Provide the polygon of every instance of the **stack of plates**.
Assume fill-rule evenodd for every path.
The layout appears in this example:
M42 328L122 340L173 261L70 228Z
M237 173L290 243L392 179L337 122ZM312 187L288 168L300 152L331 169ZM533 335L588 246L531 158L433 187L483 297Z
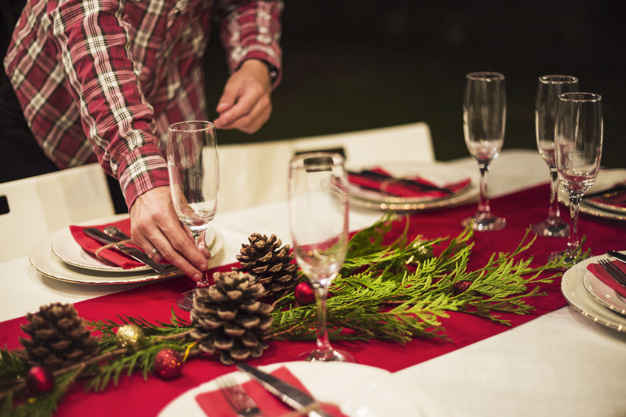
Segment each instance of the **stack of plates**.
M446 163L419 164L414 162L408 163L378 164L395 178L406 178L419 177L427 179L433 183L442 186L447 183L455 183L471 177L471 182L465 187L450 195L443 197L422 196L418 197L403 197L391 196L387 194L366 189L354 185L350 185L350 197L352 206L364 208L381 210L418 211L449 207L466 203L477 197L479 190L477 174L477 170L467 171L451 168ZM365 169L369 169L373 167L350 167L351 171L357 172Z
M580 211L586 214L609 219L614 220L626 221L626 207L621 207L607 203L609 202L604 203L600 200L595 199L583 198L580 207ZM586 194L591 195L611 188L616 184L626 182L626 169L602 169L599 173L594 184ZM561 187L559 191L559 200L568 206L569 202L567 192Z
M129 269L124 269L116 265L100 259L82 249L74 239L68 226L52 234L31 249L29 253L29 259L32 266L43 275L54 279L68 282L93 285L114 285L146 282L169 278L180 275L180 271L172 266L168 267L166 274L158 274L146 266ZM207 243L213 256L223 249L224 242L223 235L211 227L207 233ZM105 224L121 220L129 215L121 215L113 218L103 219L91 224L85 224L82 226Z
M586 260L579 263L564 273L561 285L561 289L565 297L570 304L586 317L600 324L619 331L626 332L626 299L617 293L598 278L586 269L590 263L597 263L599 259L609 259L608 255L601 255Z

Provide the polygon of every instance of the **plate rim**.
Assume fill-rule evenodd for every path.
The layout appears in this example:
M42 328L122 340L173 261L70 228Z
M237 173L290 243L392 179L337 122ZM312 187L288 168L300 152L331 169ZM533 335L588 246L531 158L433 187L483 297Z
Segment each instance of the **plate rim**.
M598 294L596 294L593 288L593 284L599 285L605 288L609 293L609 291L615 294L616 298L619 295L612 289L598 278L591 272L587 271L583 276L582 281L583 284L588 293L598 302L607 308L611 310L616 312L621 315L626 315L626 306L622 308L612 304L608 301L603 298ZM592 284L591 280L595 281Z
M561 282L561 291L568 303L576 310L585 317L595 322L619 332L626 332L626 317L623 317L597 302L587 291L583 283L583 279L587 265L600 259L608 258L608 255L604 254L586 259L575 265L563 274ZM599 312L587 311L590 308L585 308L585 303L591 303L591 305L598 307Z

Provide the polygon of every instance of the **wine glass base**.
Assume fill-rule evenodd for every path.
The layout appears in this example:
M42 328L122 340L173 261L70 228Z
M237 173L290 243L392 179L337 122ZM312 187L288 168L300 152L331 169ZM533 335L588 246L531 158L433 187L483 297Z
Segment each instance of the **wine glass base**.
M177 299L177 305L181 310L186 311L191 311L194 305L195 301L195 290L190 290L181 294Z
M357 363L353 356L349 353L345 351L332 349L328 351L323 351L316 349L310 352L305 352L297 356L297 360L300 360L312 362L344 362Z
M560 260L563 259L567 262L571 262L575 260L576 258L576 253L568 250L564 250L564 251L555 252L551 253L548 257L548 261L551 262L555 262ZM580 257L585 258L584 254L579 254Z
M547 237L569 237L569 224L565 222L560 219L554 220L547 219L540 223L534 224L531 228L532 232L533 232L540 236Z
M506 219L504 218L498 217L490 213L487 215L483 214L478 214L471 217L467 218L462 221L462 225L466 227L471 224L472 229L475 231L497 231L503 229L506 225Z

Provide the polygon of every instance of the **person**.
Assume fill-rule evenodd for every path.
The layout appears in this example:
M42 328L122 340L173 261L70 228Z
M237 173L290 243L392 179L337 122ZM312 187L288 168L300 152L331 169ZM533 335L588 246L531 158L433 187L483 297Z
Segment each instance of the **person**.
M132 240L157 259L163 257L195 281L201 280L208 266L208 251L196 248L188 230L181 225L171 203L166 162L164 158L168 126L173 123L186 120L207 120L204 91L203 55L210 36L212 23L217 22L231 72L216 107L218 116L213 123L217 129L234 129L253 134L269 119L272 110L271 94L281 79L280 19L284 5L281 0L81 0L27 0L15 27L4 61L5 70L12 88L3 88L0 109L3 122L14 134L3 134L0 140L5 148L14 150L0 157L12 161L27 147L17 132L21 123L55 167L61 169L98 161L105 171L118 181L130 214ZM13 101L19 101L21 121L4 111Z

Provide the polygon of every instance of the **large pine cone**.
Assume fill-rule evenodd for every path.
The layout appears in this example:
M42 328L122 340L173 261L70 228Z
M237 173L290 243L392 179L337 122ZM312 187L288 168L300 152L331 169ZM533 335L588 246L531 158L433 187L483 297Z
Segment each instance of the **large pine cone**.
M256 281L250 274L234 271L223 273L215 272L214 277L215 284L209 287L197 290L194 307L191 312L191 318L194 329L191 333L191 337L199 341L199 348L205 352L212 354L220 351L220 360L223 364L230 365L249 357L258 358L268 346L264 341L268 338L273 318L270 314L274 308L269 304L263 303L257 300L265 291L262 285Z
M242 244L242 248L239 255L236 256L237 260L241 263L241 267L236 270L248 273L257 277L258 282L262 284L267 292L263 295L275 295L277 299L283 294L293 289L297 283L297 263L292 263L294 256L290 252L290 246L288 245L281 247L282 243L273 233L269 239L266 235L255 233L248 238L250 244Z
M29 313L25 316L29 322L20 328L32 338L28 339L19 337L19 342L24 346L28 362L31 366L42 365L51 370L55 370L75 364L87 358L94 356L98 351L98 341L85 327L84 322L78 315L73 305L69 304L53 303L46 306L41 306L39 312L33 314Z

